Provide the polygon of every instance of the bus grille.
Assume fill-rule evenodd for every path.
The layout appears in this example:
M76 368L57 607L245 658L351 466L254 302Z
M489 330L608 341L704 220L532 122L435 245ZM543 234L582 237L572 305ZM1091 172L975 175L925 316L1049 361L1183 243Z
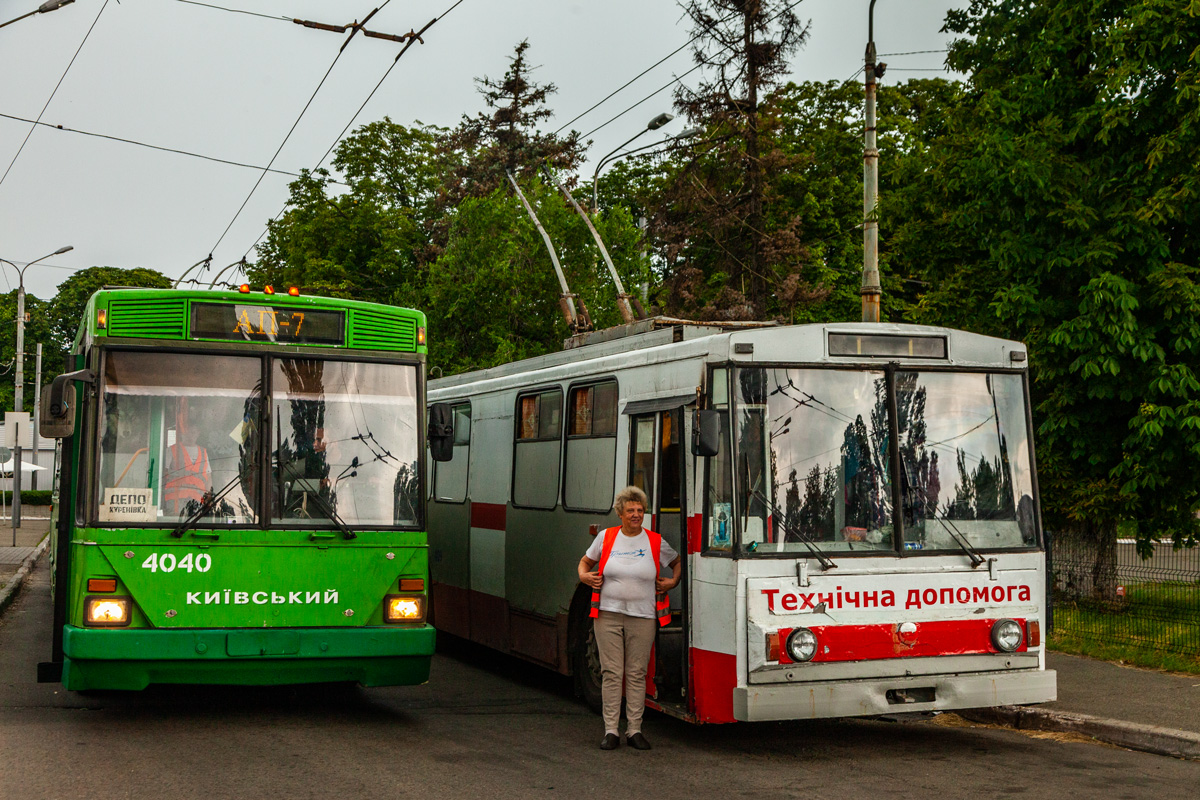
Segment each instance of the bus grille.
M412 319L392 316L357 309L351 312L349 339L348 343L351 347L368 349L413 351L416 347L416 334L415 323Z
M114 300L110 307L108 323L108 335L114 337L173 339L183 339L185 332L186 310L185 302L179 300Z

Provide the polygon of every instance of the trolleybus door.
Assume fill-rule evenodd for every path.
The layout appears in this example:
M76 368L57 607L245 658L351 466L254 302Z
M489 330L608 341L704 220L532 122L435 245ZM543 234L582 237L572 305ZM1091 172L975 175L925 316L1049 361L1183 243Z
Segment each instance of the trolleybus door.
M682 408L675 408L631 416L630 483L645 491L649 500L647 527L659 533L682 558L686 558L686 544L682 538L684 515ZM669 594L674 618L671 625L660 629L655 650L653 681L648 687L649 694L661 703L682 703L685 668L685 639L682 608L684 589L683 583Z

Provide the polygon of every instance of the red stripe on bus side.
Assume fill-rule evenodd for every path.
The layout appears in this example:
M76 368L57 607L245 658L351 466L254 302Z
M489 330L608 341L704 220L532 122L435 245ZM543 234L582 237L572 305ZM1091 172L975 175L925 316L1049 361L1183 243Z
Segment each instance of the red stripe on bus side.
M982 620L918 622L916 632L901 638L896 624L866 625L816 626L809 628L817 637L817 652L810 663L856 661L916 657L994 653L1000 652L991 642L991 631L995 618ZM780 664L793 663L787 653L786 647L780 646ZM779 629L780 644L784 643L793 628ZM1027 648L1023 642L1016 652L1026 652ZM1018 623L1024 630L1026 620L1018 619Z
M503 531L506 530L506 505L476 502L472 502L471 513L471 527Z
M701 552L702 526L702 519L700 514L690 515L687 521L687 551L689 555Z
M694 715L699 722L710 723L726 723L735 721L733 714L733 693L736 686L737 659L735 655L690 648L691 674L690 684Z

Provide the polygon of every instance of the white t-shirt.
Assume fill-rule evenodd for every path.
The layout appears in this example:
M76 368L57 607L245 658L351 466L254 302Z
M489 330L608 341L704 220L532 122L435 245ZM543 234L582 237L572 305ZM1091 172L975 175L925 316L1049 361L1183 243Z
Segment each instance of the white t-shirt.
M600 610L621 613L629 616L653 619L657 616L655 608L655 580L659 573L659 566L653 563L649 537L644 529L636 536L631 537L618 532L604 572L600 598ZM585 556L596 563L600 561L605 536L603 531L595 537ZM664 538L659 553L661 567L666 567L678 555Z

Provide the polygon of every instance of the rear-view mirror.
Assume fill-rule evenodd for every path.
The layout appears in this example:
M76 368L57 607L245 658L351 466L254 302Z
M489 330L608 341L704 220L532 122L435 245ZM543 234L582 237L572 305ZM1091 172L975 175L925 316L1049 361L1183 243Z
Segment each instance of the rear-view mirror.
M692 454L701 457L710 457L715 456L719 453L720 437L720 417L718 411L707 409L695 411L693 421Z
M429 406L429 412L428 439L431 457L438 462L447 462L453 459L453 417L450 405L446 403L436 403Z

